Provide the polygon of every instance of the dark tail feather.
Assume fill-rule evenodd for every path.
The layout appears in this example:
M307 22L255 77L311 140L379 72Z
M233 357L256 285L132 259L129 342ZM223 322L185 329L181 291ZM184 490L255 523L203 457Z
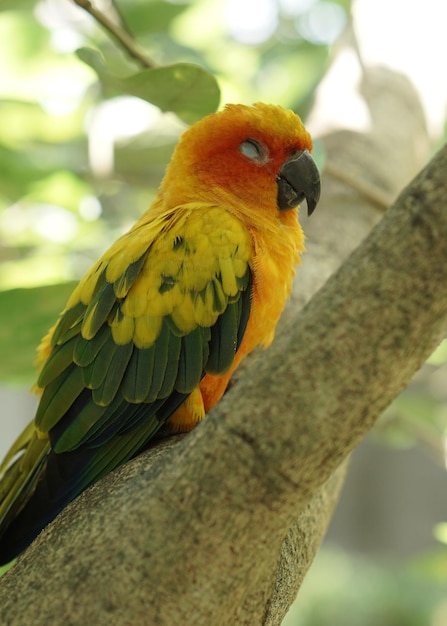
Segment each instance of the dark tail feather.
M0 537L0 565L6 564L21 553L35 538L41 531L59 512L64 507L63 502L58 509L51 501L51 496L48 490L47 480L41 479L38 484L33 494L29 499L24 507L5 529Z

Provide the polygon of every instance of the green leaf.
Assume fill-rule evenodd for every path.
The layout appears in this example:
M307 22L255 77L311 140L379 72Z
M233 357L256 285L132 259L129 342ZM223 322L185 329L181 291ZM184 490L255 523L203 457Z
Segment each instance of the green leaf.
M108 75L108 71L105 64L103 56L97 51L91 48L84 47L76 50L75 55L82 61L91 67L97 73L100 78L107 82Z
M121 12L130 31L136 35L158 32L166 32L172 20L185 11L189 5L185 4L176 4L168 2L164 0L156 0L149 2L122 2L120 6Z
M76 283L71 282L41 287L14 289L0 292L0 380L11 384L30 384L36 377L36 370L33 364L36 357L36 349L42 338L55 322L59 313L63 308Z
M220 95L219 88L214 77L197 65L183 63L146 70L133 75L121 81L125 91L130 94L141 98L154 104L164 111L173 111L183 120L188 123L192 123L206 115L216 110L219 103Z
M103 57L95 50L88 48L80 48L76 53L79 58L95 70L99 77L106 97L110 97L126 94L141 98L157 106L162 110L174 112L184 121L189 124L216 110L220 99L220 92L216 79L209 73L197 65L186 63L181 63L143 70L126 77L119 77L110 72L106 66Z

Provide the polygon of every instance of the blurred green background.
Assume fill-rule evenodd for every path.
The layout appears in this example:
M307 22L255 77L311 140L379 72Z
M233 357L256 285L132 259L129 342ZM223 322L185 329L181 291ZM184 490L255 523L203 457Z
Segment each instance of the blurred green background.
M97 2L123 31L130 33L153 67L145 68L130 58L95 20L69 0L0 0L0 358L1 444L4 453L16 433L32 415L34 401L24 394L33 381L34 349L64 304L73 286L95 259L149 207L179 134L189 124L227 102L271 101L293 109L305 118L311 108L315 91L324 77L352 19L351 0L199 0L195 1L127 0L114 4ZM355 454L348 484L327 539L284 625L439 625L447 623L447 522L445 456L445 432L447 423L446 346L442 345L411 386L387 411L366 446ZM442 140L445 109L443 118L430 126L434 145ZM400 461L403 475L390 487L389 475ZM360 0L354 5L367 5L380 14L385 3ZM391 8L406 7L400 0L389 0L386 11ZM396 20L396 47L403 32ZM422 491L432 495L426 502L417 496ZM395 495L408 493L403 505ZM416 483L426 473L426 482ZM433 15L434 24L443 16Z

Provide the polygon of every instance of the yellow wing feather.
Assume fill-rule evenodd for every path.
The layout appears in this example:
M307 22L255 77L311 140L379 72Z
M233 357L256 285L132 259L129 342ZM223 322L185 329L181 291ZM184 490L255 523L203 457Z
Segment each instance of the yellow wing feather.
M208 350L213 351L212 367L215 372L230 358L228 354L220 356L217 337L213 340L210 331L229 306L228 315L240 315L231 305L248 286L249 260L252 256L252 238L239 220L226 210L213 205L194 203L163 213L153 209L143 216L133 229L114 244L82 279L49 337L41 344L45 357L40 379L41 385L46 388L36 416L37 427L44 433L56 427L62 431L56 437L73 445L88 436L88 429L95 431L98 420L105 424L108 415L91 406L91 402L103 407L111 406L112 413L123 410L119 402L153 402L166 397L176 389L182 393L191 393L204 374ZM153 381L145 382L140 368L154 360ZM78 401L83 408L82 417L65 417L71 405ZM63 417L76 439L65 437L62 432L65 427L61 421ZM85 398L84 389L93 389L92 401ZM77 420L78 432L73 428L72 419ZM158 381L162 371L165 382ZM233 337L229 343L233 346L237 340ZM66 389L62 398L59 389ZM189 373L185 377L185 362Z
M121 345L131 340L140 348L150 347L159 336L162 318L169 316L182 334L190 332L197 326L211 326L222 311L222 301L238 292L237 280L243 277L247 270L247 265L252 253L252 243L249 233L233 215L218 207L198 203L186 205L147 223L147 215L111 247L84 277L68 302L66 310L75 307L80 301L87 306L91 305L98 283L104 271L107 283L118 283L116 298L124 297L119 313L115 312L113 318L109 321L115 342ZM130 265L146 254L146 258L139 273L127 293L122 293L123 278ZM97 304L89 307L82 323L82 335L86 338L93 337L92 324L97 314ZM219 281L213 282L215 276L220 276Z

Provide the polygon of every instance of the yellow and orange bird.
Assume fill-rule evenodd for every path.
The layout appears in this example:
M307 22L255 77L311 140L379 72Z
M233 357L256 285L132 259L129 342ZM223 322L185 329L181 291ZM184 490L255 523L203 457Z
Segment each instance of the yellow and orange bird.
M232 374L244 357L258 345L266 347L272 342L275 327L291 289L296 264L303 249L303 233L296 216L299 203L306 199L309 215L314 210L320 194L319 173L311 155L311 138L297 115L278 106L259 103L253 106L229 105L223 111L207 116L183 133L152 206L127 234L118 239L81 280L55 324L41 343L38 361L41 367L37 385L41 397L35 418L17 439L0 468L0 563L6 563L24 549L64 506L88 486L141 451L164 423L173 431L190 431L221 398Z

